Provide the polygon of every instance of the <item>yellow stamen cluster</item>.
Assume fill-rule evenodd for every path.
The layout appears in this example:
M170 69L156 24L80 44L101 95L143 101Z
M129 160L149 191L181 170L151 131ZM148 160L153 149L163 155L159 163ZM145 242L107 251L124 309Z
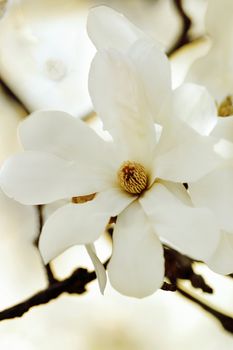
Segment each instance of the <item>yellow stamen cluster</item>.
M145 168L140 164L136 162L130 161L125 161L121 166L117 173L119 182L121 187L126 191L132 194L139 194L144 190L146 189L148 181L148 179Z
M223 100L218 109L218 115L222 117L225 117L233 115L233 96L228 95L224 100Z

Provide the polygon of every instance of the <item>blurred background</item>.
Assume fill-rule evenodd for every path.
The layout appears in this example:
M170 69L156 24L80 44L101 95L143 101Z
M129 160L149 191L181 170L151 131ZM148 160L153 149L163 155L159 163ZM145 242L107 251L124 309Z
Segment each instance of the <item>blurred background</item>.
M105 4L123 13L134 23L157 40L166 52L171 53L172 76L174 88L182 83L190 66L195 59L205 54L210 46L204 21L208 0L111 0L107 1L61 0L0 0L0 162L21 148L17 138L17 127L19 122L31 112L37 109L50 108L61 109L71 113L76 117L86 119L94 129L103 135L99 121L94 117L87 87L88 70L95 50L86 33L86 21L88 9L99 4ZM80 296L63 295L47 304L33 308L21 318L0 322L0 350L64 349L75 350L159 350L182 349L228 350L233 349L233 336L222 328L219 322L198 306L174 292L159 291L152 296L142 300L138 300L121 296L108 285L104 297L100 294L96 280L87 286L88 292ZM39 227L38 212L36 208L23 206L7 198L0 191L0 309L2 310L26 299L45 287L47 283L45 270L34 242L38 234ZM233 286L232 279L217 275L202 265L196 265L196 271L203 274L216 292L209 296L197 290L193 290L188 282L183 285L207 304L233 317ZM70 275L75 268L81 266L93 269L92 264L83 247L73 247L52 262L52 267L56 276L62 279ZM103 237L97 242L97 250L103 262L109 255L110 249ZM180 37L187 23L181 15L179 3L192 23L186 37ZM60 203L55 203L44 208L43 213L45 219ZM189 41L193 42L177 50L175 49L183 39L182 45Z

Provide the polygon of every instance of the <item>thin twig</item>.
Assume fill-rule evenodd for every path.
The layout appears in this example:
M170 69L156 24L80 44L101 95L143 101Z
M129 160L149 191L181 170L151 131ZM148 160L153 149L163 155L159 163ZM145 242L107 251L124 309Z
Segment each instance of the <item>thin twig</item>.
M18 104L19 104L26 113L26 115L30 114L29 110L28 109L25 105L13 92L9 87L4 81L4 80L1 79L1 76L0 78L0 84L4 90L4 92Z
M195 272L193 268L195 261L187 256L182 254L177 251L166 246L164 246L165 266L165 275L172 285L176 286L179 280L186 280L190 281L193 287L200 289L204 292L209 294L213 294L213 287L209 286L203 277Z
M52 269L50 264L44 265L44 264L42 261L46 274L49 287L50 286L56 282L58 282L58 281L55 277ZM38 236L35 241L34 243L37 248L38 248L39 239L43 226L44 223L42 209L43 211L43 207L42 205L38 205L37 207L38 211L39 223L39 231Z
M45 304L61 295L62 293L75 294L83 294L86 290L86 285L90 282L96 279L96 273L93 271L89 273L87 269L79 268L73 272L71 276L61 281L58 281L52 284L45 289L39 292L28 299L12 307L6 309L0 312L0 321L2 320L11 319L15 318L20 317L33 307L40 305Z
M177 292L179 293L186 298L199 306L208 313L213 316L220 322L224 329L231 333L233 333L233 318L218 311L214 309L210 306L204 303L204 302L190 294L188 292L177 286Z

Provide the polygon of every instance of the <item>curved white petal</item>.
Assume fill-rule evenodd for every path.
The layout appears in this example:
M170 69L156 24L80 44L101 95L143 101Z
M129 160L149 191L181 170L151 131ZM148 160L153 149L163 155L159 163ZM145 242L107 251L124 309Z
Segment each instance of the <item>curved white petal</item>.
M98 50L103 49L115 48L119 51L123 52L127 50L138 38L146 36L143 32L133 24L124 16L118 12L109 7L105 6L99 6L92 8L89 12L87 23L87 30L90 38Z
M106 271L103 265L97 256L94 244L86 244L86 249L91 259L95 269L99 286L101 293L104 294L105 286L106 288L107 278Z
M1 235L1 239L3 239L4 235L10 239L12 238L15 240L29 241L33 242L38 236L39 230L39 221L37 208L33 206L26 206L19 203L11 199L5 195L0 188L0 221Z
M214 148L215 152L220 155L223 159L224 160L232 160L233 158L233 143L224 139L219 139L215 145Z
M107 191L97 194L93 200L82 204L68 204L54 212L46 221L42 231L39 243L39 247L44 261L46 263L53 259L65 250L74 245L81 244L86 244L94 242L103 232L109 221L110 217L118 215L134 198L115 189L111 189Z
M208 209L202 208L194 208L186 205L163 185L159 183L155 183L151 189L147 191L143 197L139 200L145 212L148 216L157 234L169 242L173 246L185 254L197 259L206 260L212 255L218 245L220 233L217 224L214 219L214 217Z
M135 42L129 50L127 54L135 65L138 74L144 87L144 92L146 100L146 106L150 114L155 122L164 125L171 119L172 101L171 78L171 72L170 63L167 57L153 40L148 38L146 39L141 39Z
M211 136L213 136L221 139L222 138L233 143L233 116L230 116L226 117L219 117L217 121L217 124L213 130L211 134Z
M215 252L207 262L208 266L214 271L218 273L226 275L227 274L233 273L233 235L225 232L223 232L218 246Z
M76 163L67 161L54 155L48 153L28 151L13 156L4 162L0 172L0 183L5 193L10 197L24 204L45 204L59 199L76 196L94 193L112 186L108 180L108 174L104 177L104 171L100 173L88 167L76 164Z
M125 56L113 50L106 52L98 52L95 57L92 63L89 78L89 88L94 107L104 124L104 128L108 130L118 144L118 150L124 157L123 161L130 159L135 161L142 162L150 155L156 141L152 115L148 109L145 88L134 64Z
M208 92L204 87L198 85L192 84L183 84L178 88L174 91L173 100L173 117L179 118L191 126L195 130L202 135L208 135L212 130L215 126L217 122L217 110L215 102Z
M192 207L193 205L193 204L187 190L186 189L183 184L179 183L176 183L168 181L159 180L159 182L163 185L178 199L185 205Z
M230 94L232 94L233 88L232 71L233 73L232 61L231 56L232 58L233 53L226 53L225 48L214 46L209 52L209 53L203 57L195 61L190 70L187 76L186 81L190 82L190 81L207 87L212 96L214 96L220 104L224 98ZM231 44L227 47L230 48Z
M23 147L27 150L39 151L52 153L62 158L70 160L76 160L80 163L91 164L97 167L104 163L110 163L113 156L113 153L110 147L110 144L104 141L89 127L82 121L73 117L66 113L61 111L38 111L33 113L19 125L19 134Z
M119 215L114 231L113 238L113 253L107 268L109 279L112 285L116 290L125 295L141 298L150 295L162 286L164 275L164 267L163 248L158 238L154 232L147 218L138 202L135 202Z
M156 151L154 162L154 176L163 179L176 182L191 182L197 180L218 166L222 161L221 157L214 151L214 147L217 142L214 138L201 135L184 123L177 120L173 123L171 123L170 128L164 128L158 145Z
M212 46L207 55L195 61L191 68L186 80L198 83L207 87L210 92L219 102L228 95L233 93L233 78L232 80L233 68L232 60L233 54L233 46L231 45L233 28L232 15L233 8L231 0L224 0L220 1L216 0L210 0L208 4L206 15L206 29L212 40Z
M218 221L220 228L229 232L233 232L233 170L233 166L232 162L225 162L223 166L213 171L198 181L189 185L189 191L193 202L196 206L207 207L213 212L215 217Z

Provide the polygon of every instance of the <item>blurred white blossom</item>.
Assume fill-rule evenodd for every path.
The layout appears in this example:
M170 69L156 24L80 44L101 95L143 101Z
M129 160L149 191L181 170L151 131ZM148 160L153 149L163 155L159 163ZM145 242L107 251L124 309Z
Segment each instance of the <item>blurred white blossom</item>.
M221 239L215 253L207 262L210 268L219 273L226 274L232 273L233 269L233 217L232 215L233 199L233 121L233 116L226 117L219 117L217 124L210 134L220 140L217 149L218 151L225 159L222 165L194 183L190 184L189 189L190 194L195 205L208 208L214 213L218 226L221 231Z
M233 52L233 44L230 38L233 27L232 17L233 9L233 2L229 0L218 1L218 0L207 1L206 24L206 30L211 40L211 44L208 52L200 58L195 61L187 74L186 81L190 81L205 85L212 94L216 101L218 107L216 112L217 124L209 129L211 137L216 137L219 141L216 150L222 155L225 160L221 166L208 174L201 179L189 185L189 192L195 205L201 206L211 209L214 214L221 232L221 239L215 253L207 262L211 269L219 273L228 274L233 272L233 235L232 206L233 190L232 186L233 164L233 104L232 100L233 86L233 66L232 62ZM191 121L187 119L188 123Z
M0 74L6 83L31 112L37 109L52 108L60 109L71 113L75 116L81 116L91 105L88 94L87 85L88 68L94 51L93 47L87 37L85 28L87 11L87 7L83 2L72 0L67 1L61 0L9 0L5 13L0 22Z
M233 93L233 43L232 41L233 25L232 15L233 11L233 0L210 0L207 2L206 23L206 29L207 33L210 37L212 44L208 53L194 62L187 76L186 80L201 84L207 87L210 92L220 104L225 97Z

